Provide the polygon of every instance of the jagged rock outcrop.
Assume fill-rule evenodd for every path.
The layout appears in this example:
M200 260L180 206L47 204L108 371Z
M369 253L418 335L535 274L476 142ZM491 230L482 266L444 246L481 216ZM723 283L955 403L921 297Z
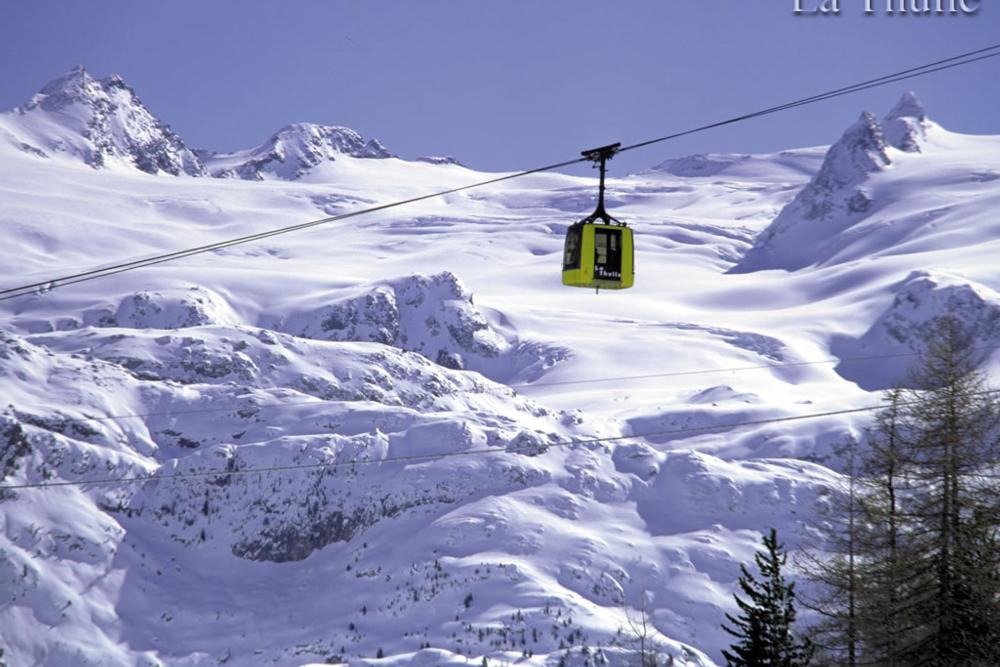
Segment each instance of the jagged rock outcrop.
M235 326L241 323L241 319L221 293L199 286L193 285L187 288L166 289L151 291L140 291L126 296L116 303L95 306L87 309L78 315L63 315L56 317L25 317L16 321L17 325L24 330L34 333L71 330L83 327L116 327L136 329L180 329L190 327L213 325Z
M904 94L896 105L885 117L882 123L883 133L888 144L905 152L922 152L927 136L927 131L931 125L923 105L911 90Z
M184 144L183 140L146 108L132 89L117 74L98 81L82 67L76 67L64 75L50 82L26 104L7 114L10 128L22 150L40 156L64 153L77 157L95 168L105 167L116 161L131 165L146 173L197 176L206 174L202 160Z
M813 263L826 240L867 215L874 204L871 193L863 186L870 175L883 170L891 164L888 147L879 124L871 113L865 112L829 150L818 173L780 213L756 240L754 245L729 272L742 273L767 269L795 270Z
M360 293L338 299L320 308L292 314L276 326L283 331L299 336L323 340L376 342L418 353L447 368L476 370L495 379L507 379L529 367L546 368L567 357L564 350L538 344L526 343L500 333L474 304L471 291L451 272L443 272L432 276L416 275L367 287Z
M122 300L111 317L99 311L90 315L91 324L142 329L176 329L188 327L210 325L236 325L240 320L228 303L221 295L199 286L193 286L186 290L138 292Z
M450 165L463 166L461 162L452 156L423 156L416 158L416 162L422 162L437 165Z
M893 300L864 334L857 338L843 337L834 338L833 353L845 360L836 368L840 374L869 390L885 389L909 380L910 370L916 365L943 318L953 318L967 338L975 359L986 359L1000 344L1000 294L989 288L957 275L942 272L914 271L897 285Z
M203 154L211 174L218 177L233 177L248 180L262 180L269 177L290 180L298 179L315 167L325 162L335 161L342 156L379 159L392 157L391 153L376 139L365 140L360 134L350 128L309 123L296 123L285 127L260 145L252 149L228 154L217 153Z

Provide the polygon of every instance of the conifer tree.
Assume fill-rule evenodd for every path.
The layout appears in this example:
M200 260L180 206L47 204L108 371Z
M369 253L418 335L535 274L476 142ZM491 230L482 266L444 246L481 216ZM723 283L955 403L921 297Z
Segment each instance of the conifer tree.
M943 666L970 664L992 664L977 662L983 650L980 637L972 637L968 631L996 612L1000 598L981 595L983 587L989 587L996 576L996 562L988 546L995 543L999 504L996 485L981 476L999 462L995 434L1000 418L996 395L988 391L984 375L976 370L973 341L957 319L948 317L940 319L929 343L925 362L914 376L913 384L922 390L913 393L910 412L914 435L908 454L915 483L912 506L909 512L911 542L923 557L924 569L914 568L908 576L922 576L924 597L915 608L916 620L922 631L909 654L907 664Z
M864 452L856 483L861 490L858 497L862 526L856 541L861 576L866 582L858 601L859 650L864 652L864 663L894 667L908 665L908 647L914 645L920 633L913 614L924 595L926 574L918 544L914 540L906 502L913 496L912 449L915 432L912 414L919 401L901 387L894 387L884 394L885 408L877 414L874 424L868 431L868 450Z
M764 551L758 551L753 559L760 574L759 580L749 571L745 564L741 564L740 587L747 599L733 595L741 613L736 618L727 613L726 618L734 627L723 626L724 630L738 639L727 651L722 651L729 667L804 667L809 664L813 648L808 641L798 642L791 631L796 617L794 602L794 583L786 582L782 569L788 559L783 546L778 543L775 529L771 528L769 534L763 538Z
M972 341L957 319L945 317L931 327L925 359L908 381L910 388L889 390L885 405L869 432L859 468L849 466L848 502L838 504L834 527L850 526L849 539L836 532L829 537L834 556L806 568L808 576L820 584L827 622L816 629L822 638L851 637L851 651L843 652L849 664L868 664L889 667L939 667L1000 665L1000 492L995 475L999 460L996 436L1000 423L1000 406L976 367Z
M961 636L961 645L965 647L964 658L969 664L984 665L1000 665L1000 538L996 515L990 516L986 511L977 511L964 528L956 568L959 579L956 589L958 613L957 625Z

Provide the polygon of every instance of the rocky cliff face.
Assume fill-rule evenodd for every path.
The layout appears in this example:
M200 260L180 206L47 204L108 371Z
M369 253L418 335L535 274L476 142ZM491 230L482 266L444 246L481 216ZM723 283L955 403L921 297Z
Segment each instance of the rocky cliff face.
M539 372L565 359L568 353L560 348L525 342L498 332L473 302L473 295L453 273L443 272L432 276L416 275L362 288L359 294L339 298L318 309L289 314L277 327L294 335L323 340L364 340L390 345L420 354L446 368L475 370L495 379L507 381L530 369Z
M911 383L912 379L910 371L927 351L929 341L938 330L944 318L948 318L957 324L958 332L970 348L971 359L979 364L1000 344L1000 293L955 274L938 271L914 271L896 285L892 300L863 334L855 338L844 336L835 337L832 348L835 354L845 360L836 368L841 375L870 390L880 390Z

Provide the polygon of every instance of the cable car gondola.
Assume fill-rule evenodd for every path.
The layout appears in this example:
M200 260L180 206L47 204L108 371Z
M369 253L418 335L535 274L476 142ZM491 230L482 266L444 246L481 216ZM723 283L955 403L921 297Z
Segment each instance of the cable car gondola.
M596 210L586 218L570 226L566 232L562 278L563 285L599 289L624 289L632 287L634 282L634 258L632 230L624 223L612 217L606 212L604 204L605 180L605 163L620 149L620 142L610 145L581 152L585 158L599 163L600 175L599 197Z

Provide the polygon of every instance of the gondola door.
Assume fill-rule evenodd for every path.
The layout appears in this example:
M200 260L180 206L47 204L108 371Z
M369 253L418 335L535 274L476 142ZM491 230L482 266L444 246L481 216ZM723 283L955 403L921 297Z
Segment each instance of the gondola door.
M594 278L600 280L622 281L622 231L618 229L601 226L595 226L594 233L594 249L595 253L594 262Z

